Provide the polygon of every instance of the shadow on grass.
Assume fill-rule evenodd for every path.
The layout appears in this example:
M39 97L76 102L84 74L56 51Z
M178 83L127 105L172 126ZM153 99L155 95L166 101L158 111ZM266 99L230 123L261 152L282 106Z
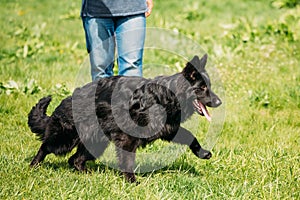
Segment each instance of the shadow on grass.
M68 160L67 158L58 158L58 160L52 161L54 160L48 161L47 160L47 159L39 164L36 168L40 167L47 168L55 170L68 170L77 171L75 168L69 165ZM107 166L101 163L97 163L94 161L88 161L86 164L86 165L88 172L104 172L108 169ZM28 164L29 167L31 160L34 158L32 157L27 157L25 160Z
M181 173L185 174L187 173L192 174L198 176L203 175L203 173L199 172L196 168L188 163L184 162L185 163L174 162L174 163L168 166L163 167L157 170L152 170L154 171L139 173L141 172L136 172L138 176L146 177L150 174L156 174L177 173ZM55 170L70 170L75 172L76 171L74 167L70 166L67 161L67 158L65 161L63 158L59 158L59 160L51 161L43 161L37 168L41 167L50 169ZM115 168L110 167L100 162L94 161L88 161L86 164L87 169L88 173L99 173L97 172L104 173L110 171L119 172L119 170ZM33 157L26 157L25 162L29 165Z
M193 166L188 163L184 162L185 163L174 162L174 163L168 166L163 167L160 169L154 171L143 173L139 173L138 175L142 177L146 177L150 174L170 174L174 173L185 174L191 174L196 176L200 176L205 175L199 171Z

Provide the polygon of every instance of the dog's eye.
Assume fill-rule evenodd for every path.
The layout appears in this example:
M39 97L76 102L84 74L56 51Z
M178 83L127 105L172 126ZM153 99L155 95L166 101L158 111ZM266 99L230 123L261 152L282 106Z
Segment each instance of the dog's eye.
M203 85L199 87L203 90L206 90L207 88L207 86L205 85Z

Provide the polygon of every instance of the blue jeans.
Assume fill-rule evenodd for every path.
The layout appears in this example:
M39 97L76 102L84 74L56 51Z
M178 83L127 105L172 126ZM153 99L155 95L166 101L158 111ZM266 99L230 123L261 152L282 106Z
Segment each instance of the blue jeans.
M98 18L82 17L85 32L87 49L90 57L92 81L104 77L109 77L114 75L113 71L115 58L115 52L117 49L117 54L118 74L125 76L142 76L143 52L146 29L146 20L144 14L137 15L122 17Z

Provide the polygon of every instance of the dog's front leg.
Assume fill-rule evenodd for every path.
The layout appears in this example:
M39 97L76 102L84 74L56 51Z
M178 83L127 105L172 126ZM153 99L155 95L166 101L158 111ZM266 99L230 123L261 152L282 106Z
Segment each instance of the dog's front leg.
M135 152L130 152L123 149L118 149L119 166L127 181L131 182L132 183L136 182L135 174L134 174L135 156Z
M191 132L186 129L182 127L179 127L178 131L176 131L172 134L166 138L169 141L175 142L176 143L185 145L189 146L189 147L196 156L202 159L210 159L212 155L211 152L206 150L202 148L198 141L193 135Z
M136 153L136 147L135 149L133 145L131 148L127 148L123 146L124 147L116 147L118 159L119 161L119 167L128 182L132 183L136 182L136 178L134 172L135 163Z

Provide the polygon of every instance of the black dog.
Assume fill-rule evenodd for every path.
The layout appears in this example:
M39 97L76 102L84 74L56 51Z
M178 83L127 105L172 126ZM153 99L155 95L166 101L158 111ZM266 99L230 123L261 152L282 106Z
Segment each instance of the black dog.
M77 151L68 161L70 165L81 171L86 171L85 164L87 160L94 160L102 154L111 140L115 144L120 168L129 182L136 182L134 171L136 149L159 139L187 145L198 158L209 159L212 153L203 149L192 133L180 126L180 123L188 119L195 111L210 120L210 116L205 106L216 107L221 104L221 100L212 92L209 78L205 68L207 60L207 54L200 59L196 56L186 65L182 72L171 76L160 76L153 79L147 79L139 77L124 77L118 76L100 79L99 81L90 83L74 91L73 95L63 100L50 117L45 114L52 97L44 97L32 109L28 117L28 124L32 131L40 137L42 144L37 154L33 159L30 165L35 166L45 159L47 154L64 155L77 146Z

